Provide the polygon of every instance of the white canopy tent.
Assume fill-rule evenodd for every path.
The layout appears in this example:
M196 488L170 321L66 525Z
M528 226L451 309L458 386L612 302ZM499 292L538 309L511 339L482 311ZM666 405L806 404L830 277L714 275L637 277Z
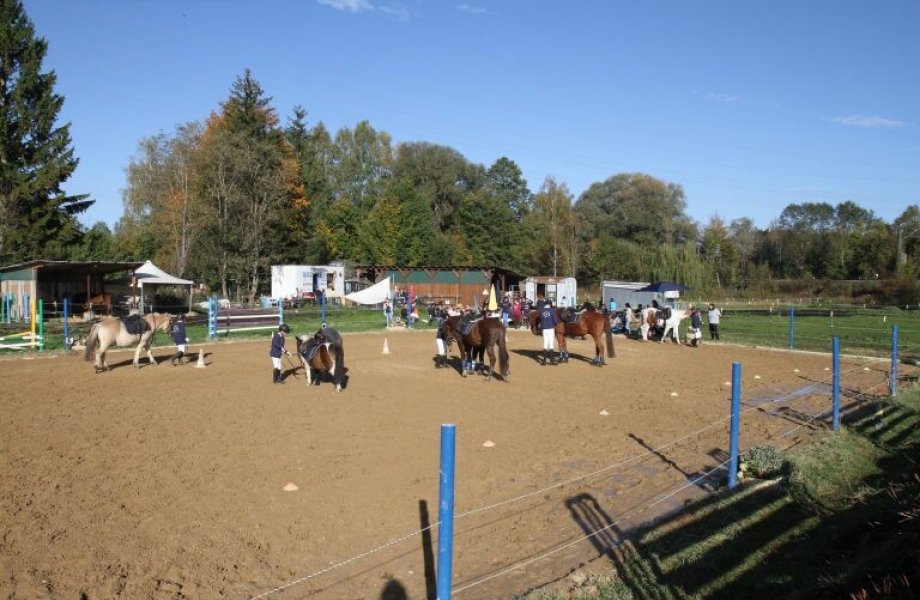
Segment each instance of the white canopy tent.
M162 285L189 286L189 311L191 311L192 301L192 291L193 281L179 278L169 274L159 268L148 259L142 266L135 270L135 280L136 284L140 289L139 309L141 314L144 314L144 306L145 288L157 285Z
M344 298L358 304L367 305L371 305L382 304L391 298L391 279L388 277L365 289L345 295Z

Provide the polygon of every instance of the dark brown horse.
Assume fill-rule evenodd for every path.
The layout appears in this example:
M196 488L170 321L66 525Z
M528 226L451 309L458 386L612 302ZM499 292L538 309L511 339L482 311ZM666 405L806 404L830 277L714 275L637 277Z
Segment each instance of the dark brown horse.
M573 337L580 337L591 336L595 343L595 356L591 364L598 366L605 365L604 352L605 345L603 337L606 336L607 357L611 358L615 357L615 350L608 320L606 316L597 311L588 303L585 309L580 312L576 321L570 322L563 322L564 309L556 307L557 323L555 330L555 334L560 353L560 362L568 362L569 354L567 349L566 336ZM531 312L530 321L531 330L534 335L542 335L539 328L540 320L539 310Z
M484 369L483 373L490 381L494 372L496 360L495 347L498 346L498 357L501 379L507 383L510 377L509 354L507 350L506 331L500 320L496 318L483 318L473 323L469 333L465 335L461 332L464 316L451 316L446 319L443 328L448 340L453 340L457 342L463 361L460 374L465 377L468 372L472 372L472 362L474 352L484 350L488 354L490 362L488 372Z
M343 342L340 334L332 328L324 327L311 337L303 336L297 336L298 344L298 354L304 364L308 385L319 385L321 372L331 375L337 391L341 392L343 388L345 370Z

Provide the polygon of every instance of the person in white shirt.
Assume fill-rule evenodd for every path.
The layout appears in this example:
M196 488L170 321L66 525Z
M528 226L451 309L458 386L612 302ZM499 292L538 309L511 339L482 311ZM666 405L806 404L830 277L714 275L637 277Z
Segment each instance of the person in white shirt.
M710 303L708 313L708 323L710 335L712 340L720 340L719 329L720 320L722 315L721 310L716 307L714 303Z

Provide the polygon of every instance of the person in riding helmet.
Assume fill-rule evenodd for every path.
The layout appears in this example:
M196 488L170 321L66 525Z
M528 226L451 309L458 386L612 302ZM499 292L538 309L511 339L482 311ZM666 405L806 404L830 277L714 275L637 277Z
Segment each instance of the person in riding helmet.
M444 325L449 315L440 303L432 312L432 319L437 326L436 339L437 354L435 358L435 368L443 368L447 367L447 337L444 329Z
M173 325L171 331L171 335L178 351L170 357L170 361L173 366L180 364L187 349L188 338L187 338L184 320L184 315L180 314Z
M543 306L539 309L540 323L542 329L543 343L543 360L542 365L551 364L555 364L554 350L555 334L555 330L558 320L556 311L552 304L551 300L546 299Z
M273 384L283 384L281 356L284 355L289 357L290 353L285 349L285 336L291 331L288 325L282 323L279 327L277 332L273 334L271 342L270 355L273 367Z

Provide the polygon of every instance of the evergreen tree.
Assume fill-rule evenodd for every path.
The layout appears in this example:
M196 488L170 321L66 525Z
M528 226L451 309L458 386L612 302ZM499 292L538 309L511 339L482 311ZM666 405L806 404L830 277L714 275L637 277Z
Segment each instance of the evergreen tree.
M56 259L67 258L71 247L79 240L81 230L75 216L84 211L94 202L85 195L67 196L60 187L72 174L79 162L74 156L68 125L56 126L56 119L65 99L53 91L56 80L54 72L41 72L42 63L47 51L45 39L37 38L20 0L0 0L0 262L4 263L37 258Z

